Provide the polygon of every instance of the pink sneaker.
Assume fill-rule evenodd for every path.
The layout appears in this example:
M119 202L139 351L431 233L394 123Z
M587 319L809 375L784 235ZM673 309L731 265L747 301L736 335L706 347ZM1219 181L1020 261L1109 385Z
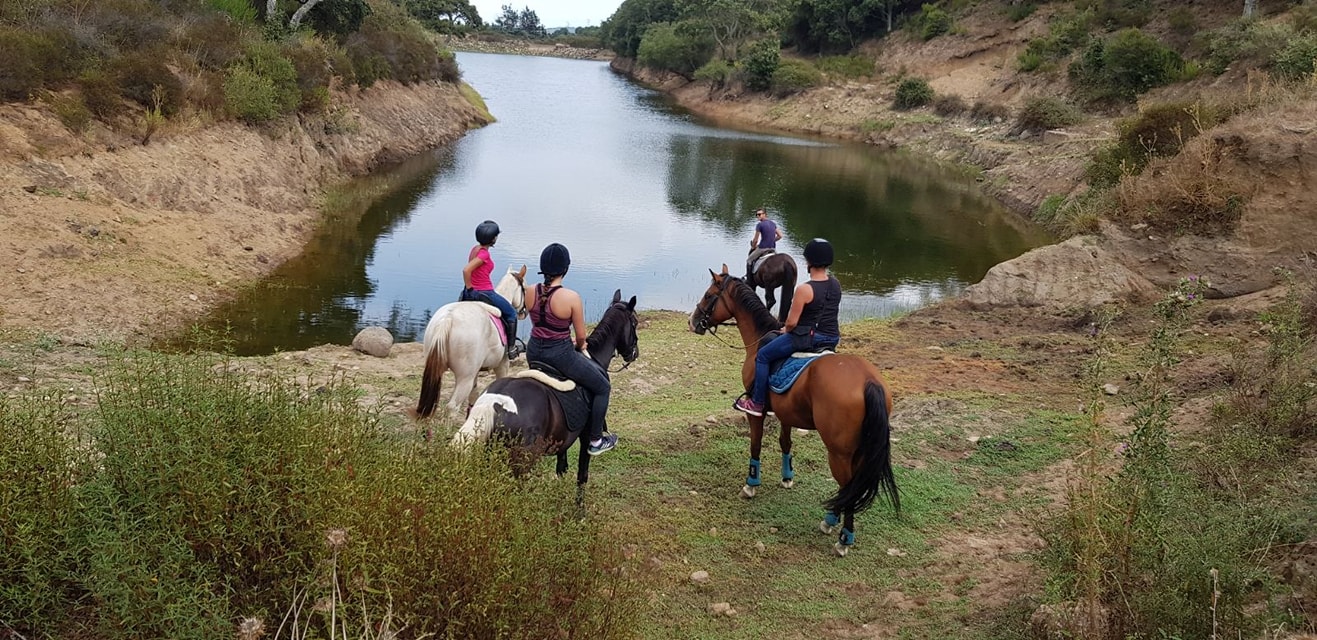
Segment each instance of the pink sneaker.
M733 408L750 415L762 417L764 408L762 404L755 402L747 396L742 396L735 401Z

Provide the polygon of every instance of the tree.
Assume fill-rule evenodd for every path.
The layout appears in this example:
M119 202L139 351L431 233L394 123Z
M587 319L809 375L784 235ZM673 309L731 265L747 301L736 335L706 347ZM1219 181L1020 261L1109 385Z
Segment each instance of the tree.
M717 48L718 57L733 60L737 58L739 46L747 40L767 32L776 32L785 20L785 3L779 0L680 0L678 6L679 13L688 21L699 21L705 25Z
M543 37L545 34L545 29L535 11L526 6L519 15L518 27L521 33L528 36L535 37Z
M1243 16L1247 18L1251 17L1255 14L1257 5L1257 0L1244 0Z

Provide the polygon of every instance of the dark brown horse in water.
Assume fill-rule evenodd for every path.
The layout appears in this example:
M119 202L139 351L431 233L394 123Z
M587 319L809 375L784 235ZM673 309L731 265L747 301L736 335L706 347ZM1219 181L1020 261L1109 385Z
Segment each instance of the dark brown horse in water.
M746 282L754 292L757 287L765 288L765 305L770 311L777 302L774 291L780 289L782 297L777 316L778 321L784 322L791 306L798 273L797 264L789 254L781 253L774 253L761 260L758 268L750 272Z
M453 446L462 447L475 442L498 440L505 442L513 452L513 470L522 475L543 455L557 455L557 475L564 475L568 469L567 450L580 439L578 461L578 487L588 482L590 456L582 433L584 425L572 425L567 412L575 398L561 396L558 391L566 391L566 385L539 371L530 370L495 380L476 400L465 422L452 440ZM628 365L638 357L636 297L624 302L618 289L610 306L587 338L585 354L605 371L616 353ZM588 404L583 413L588 416Z
M843 557L854 543L854 514L866 509L883 493L899 513L899 496L891 464L890 430L891 394L874 364L854 355L832 354L819 357L802 371L786 394L770 393L769 406L781 422L780 441L783 456L782 485L790 489L795 475L791 467L791 428L816 430L827 449L829 466L840 490L825 503L828 512L819 529L832 534L839 523L843 526L833 550ZM753 289L740 279L730 275L725 264L720 275L710 271L713 281L690 316L690 329L699 334L716 331L716 327L734 318L745 348L742 376L744 388L749 389L753 380L755 357L762 342L782 326L759 300ZM748 416L751 436L750 471L741 495L752 499L759 484L759 462L765 417Z

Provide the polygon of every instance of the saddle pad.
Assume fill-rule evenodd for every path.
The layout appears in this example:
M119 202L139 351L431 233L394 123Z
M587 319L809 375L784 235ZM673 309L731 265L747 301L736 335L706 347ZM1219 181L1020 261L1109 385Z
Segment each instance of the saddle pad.
M554 390L553 392L557 397L565 417L569 431L574 434L579 433L589 422L591 407L593 397L582 387L578 386L575 390L565 392Z
M495 327L500 340L500 344L506 346L508 342L505 328L501 319L501 315L489 315L490 319Z
M574 390L578 387L575 382L569 379L556 377L538 369L527 369L513 373L508 377L519 378L526 378L535 380L557 391L561 391L565 392Z
M784 394L788 392L796 380L806 367L824 354L812 353L802 358L800 354L795 354L791 357L784 360L782 365L775 371L770 374L769 385L771 391L778 394Z
M775 252L770 251L756 260L750 270L751 273L756 273L765 261L769 258L775 255Z

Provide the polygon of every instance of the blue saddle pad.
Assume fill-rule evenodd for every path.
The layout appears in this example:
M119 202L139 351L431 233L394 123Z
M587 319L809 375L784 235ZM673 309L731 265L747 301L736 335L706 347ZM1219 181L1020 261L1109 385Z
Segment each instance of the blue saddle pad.
M775 393L782 394L787 393L799 376L807 366L825 354L818 354L807 357L790 357L783 361L782 365L770 374L769 381L770 390Z

